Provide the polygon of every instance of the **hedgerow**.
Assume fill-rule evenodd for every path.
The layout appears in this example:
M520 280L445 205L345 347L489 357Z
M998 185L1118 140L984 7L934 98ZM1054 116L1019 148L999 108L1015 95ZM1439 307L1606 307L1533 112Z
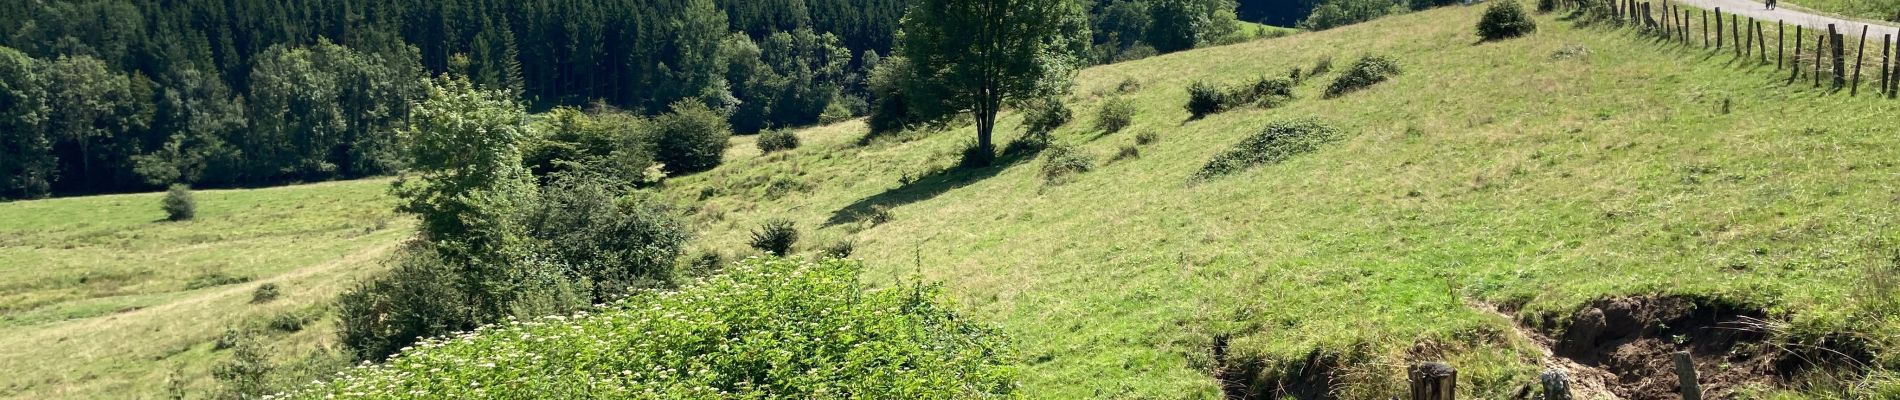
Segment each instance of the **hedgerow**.
M733 265L726 272L669 292L641 292L590 313L481 326L472 332L424 341L404 350L385 363L355 368L328 382L316 383L286 394L289 399L340 397L385 399L450 398L566 399L573 398L807 398L934 399L1008 396L1015 388L1012 354L1003 336L996 330L964 319L942 303L937 288L917 284L873 290L860 282L861 265L855 261L755 258Z
M1310 119L1295 119L1270 123L1260 132L1244 140L1233 148L1215 157L1194 176L1198 179L1208 179L1241 171L1256 166L1281 162L1296 155L1316 150L1320 145L1340 139L1339 130L1318 120Z

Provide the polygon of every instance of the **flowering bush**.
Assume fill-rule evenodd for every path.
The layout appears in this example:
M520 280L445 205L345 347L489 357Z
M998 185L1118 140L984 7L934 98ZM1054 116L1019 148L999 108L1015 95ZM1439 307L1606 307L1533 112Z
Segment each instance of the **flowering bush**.
M861 265L855 261L752 258L730 267L727 272L670 292L644 292L589 313L485 326L459 335L427 340L404 350L383 364L363 366L278 397L295 398L653 398L870 398L932 399L1007 396L1015 387L1010 350L999 332L964 319L939 302L937 289L923 285L871 290L860 283Z

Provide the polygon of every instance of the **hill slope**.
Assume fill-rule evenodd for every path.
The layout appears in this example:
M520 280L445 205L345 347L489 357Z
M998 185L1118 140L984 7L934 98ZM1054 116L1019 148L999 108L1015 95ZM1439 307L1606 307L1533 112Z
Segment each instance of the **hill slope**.
M263 189L197 191L198 215L194 221L165 223L158 193L55 199L0 204L0 279L0 365L10 366L0 381L0 398L78 398L157 397L174 388L189 393L208 393L217 387L209 370L229 356L212 345L226 329L258 328L283 315L307 320L291 332L265 330L266 344L287 365L320 347L334 346L334 324L328 319L316 319L339 292L360 277L380 269L383 256L412 234L412 219L395 215L386 180L370 180ZM277 299L253 304L255 288L267 283L279 286Z
M1761 67L1732 64L1727 54L1663 49L1634 33L1576 26L1545 15L1535 36L1478 44L1473 28L1482 9L1453 7L1388 18L1341 29L1164 56L1085 70L1070 101L1079 119L1054 135L1092 155L1098 167L1065 185L1044 185L1035 159L977 171L951 170L969 128L858 147L856 125L802 131L807 146L788 153L738 158L711 172L672 180L669 192L696 201L703 247L742 252L746 231L771 218L788 217L807 230L810 248L849 238L880 280L915 274L941 282L975 314L996 320L1017 340L1027 360L1022 383L1029 397L1210 398L1223 389L1212 376L1255 381L1250 390L1303 390L1299 382L1328 379L1350 393L1395 392L1406 362L1445 358L1461 368L1461 389L1478 398L1504 398L1534 380L1544 357L1533 335L1565 326L1574 312L1609 298L1634 297L1764 317L1798 333L1848 331L1881 349L1895 343L1891 289L1865 283L1892 274L1896 188L1896 103L1785 86ZM1184 87L1196 79L1232 85L1332 58L1335 69L1368 52L1395 57L1406 71L1393 81L1331 100L1318 94L1336 72L1300 87L1298 100L1274 110L1246 109L1189 121ZM1202 183L1188 180L1209 159L1272 120L1315 116L1348 132L1343 141L1282 163ZM1090 121L1105 97L1130 99L1139 111L1132 127L1114 135L1092 130ZM1141 132L1157 134L1160 142L1139 148L1140 158L1106 161ZM1766 381L1752 374L1721 385L1721 390L1745 390ZM1489 307L1498 304L1529 325L1521 330ZM1316 377L1275 372L1318 364ZM889 222L874 225L866 215L888 208ZM1140 88L1116 95L1126 81Z

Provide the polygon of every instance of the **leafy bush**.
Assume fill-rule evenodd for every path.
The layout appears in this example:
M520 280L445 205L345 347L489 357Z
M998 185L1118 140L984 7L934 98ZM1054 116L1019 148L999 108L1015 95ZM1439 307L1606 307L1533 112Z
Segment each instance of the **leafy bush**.
M1219 87L1204 81L1197 80L1189 85L1188 89L1189 99L1185 107L1190 113L1193 118L1198 119L1208 115L1223 111L1228 103L1225 94Z
M223 398L251 398L271 393L270 376L275 367L270 363L270 356L267 347L247 334L236 333L229 348L234 349L231 358L213 367L211 375L222 384Z
M534 250L543 261L550 262L570 277L586 279L593 284L595 291L593 301L599 302L632 288L646 288L670 285L674 276L673 265L688 237L687 227L675 211L658 201L640 196L619 196L608 181L568 177L543 188L539 201L523 212L523 220L528 236L535 239Z
M688 173L708 170L720 164L732 130L725 117L701 102L693 101L683 101L672 105L672 112L656 117L653 121L656 137L656 159L664 164L668 173Z
M1483 15L1477 27L1479 36L1487 41L1507 39L1529 34L1536 31L1536 24L1533 18L1522 7L1516 0L1501 0L1492 2Z
M749 245L754 249L762 251L775 256L784 256L789 254L799 237L799 232L791 221L785 220L773 220L767 222L757 230L752 231Z
M1044 136L1071 121L1073 116L1072 111L1057 98L1046 98L1031 101L1023 107L1024 119L1023 125L1027 133L1032 136Z
M924 285L874 289L861 282L862 264L848 260L750 259L721 274L670 293L640 293L591 313L490 326L471 333L426 341L384 363L349 370L333 381L313 384L287 393L291 399L315 399L330 396L362 398L411 398L418 392L441 398L933 398L1009 397L1016 386L1013 351L998 330L975 324L941 303L939 290Z
M458 285L460 277L452 267L444 263L434 252L425 250L410 250L395 261L398 265L389 273L354 287L338 297L340 324L340 340L357 360L381 360L421 338L444 335L457 331L472 329L477 325L477 311L465 301L467 297Z
M1272 122L1260 132L1247 138L1233 148L1217 156L1202 168L1195 176L1199 179L1208 179L1244 170L1256 166L1281 162L1296 155L1312 151L1323 144L1338 140L1340 136L1337 129L1316 120L1306 119Z
M1138 159L1140 156L1139 148L1134 145L1122 145L1119 149L1116 155L1109 160L1110 163L1118 162L1123 160L1132 159Z
M697 276L709 275L721 269L726 263L726 257L718 251L705 250L684 258L684 265L680 268L685 274Z
M1384 81L1391 77L1400 74L1401 70L1396 61L1388 57L1376 55L1366 55L1359 59L1339 76L1326 91L1326 97L1336 97L1354 91L1365 88Z
M1098 112L1096 123L1096 128L1107 133L1117 133L1131 124L1136 110L1132 102L1124 98L1116 97L1104 101Z
M172 184L169 189L161 204L162 208L167 213L167 219L171 221L183 221L195 219L196 203L188 186L180 184Z
M789 130L772 130L761 134L756 143L757 146L762 153L769 153L780 151L789 150L797 148L800 144L798 137L794 133Z
M267 322L267 327L273 330L287 333L300 331L310 322L316 318L313 312L302 310L287 310L273 315Z
M1147 145L1158 142L1160 139L1159 134L1152 131L1143 131L1135 136L1135 141L1137 145Z
M988 148L982 146L978 146L974 141L965 146L959 156L958 167L967 169L980 168L991 166L996 157L995 152Z
M252 304L260 304L272 301L279 297L280 293L279 286L275 283L264 283L257 287L253 293Z
M1540 13L1547 13L1553 11L1557 8L1557 0L1537 0L1537 11Z
M1059 183L1074 175L1087 172L1093 168L1093 160L1089 154L1071 145L1063 144L1055 144L1046 149L1043 153L1044 161L1040 173L1046 182Z
M855 242L851 240L847 239L835 242L821 250L821 255L830 258L846 258L853 254L855 247Z

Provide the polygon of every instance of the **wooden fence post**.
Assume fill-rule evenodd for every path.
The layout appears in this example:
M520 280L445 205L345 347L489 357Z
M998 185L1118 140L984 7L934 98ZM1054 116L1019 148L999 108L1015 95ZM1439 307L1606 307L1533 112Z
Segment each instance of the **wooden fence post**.
M1574 400L1570 391L1568 377L1567 373L1560 369L1552 368L1545 371L1538 377L1544 389L1544 395L1542 400Z
M1455 400L1456 369L1448 364L1440 362L1427 362L1413 366L1411 373L1412 400Z
M1833 60L1834 80L1833 88L1837 90L1845 87L1847 82L1845 59L1845 34L1837 31L1834 33Z
M1689 353L1685 351L1674 353L1673 357L1675 369L1679 380L1679 385L1683 400L1700 400L1702 395L1693 361Z
M1813 75L1815 88L1820 88L1822 77L1822 68L1825 58L1825 46L1827 39L1827 34L1817 32L1817 38L1816 49L1814 53L1815 62L1814 63L1814 71Z
M1755 21L1751 16L1748 20L1749 29L1744 30L1744 33L1748 35L1743 44L1743 54L1746 56L1753 56L1755 46L1754 41L1755 38L1753 28L1755 25Z
M1858 86L1860 82L1862 66L1864 63L1864 57L1866 53L1864 46L1865 46L1869 26L1863 23L1863 31L1858 42L1856 61L1853 68L1853 82L1850 91L1850 96L1857 96Z
M1731 14L1730 19L1731 39L1736 42L1741 41L1740 14ZM1742 47L1734 47L1734 53L1739 57L1742 53ZM1735 45L1740 45L1740 43L1731 43Z
M1797 41L1794 51L1793 58L1789 59L1790 70L1792 70L1790 81L1791 84L1794 79L1798 79L1801 70L1799 60L1801 53L1801 49L1803 45L1804 34L1802 25L1797 25L1796 37Z
M1890 76L1888 67L1891 47L1891 34L1883 35L1882 46L1880 81L1880 88L1879 93L1887 93L1890 89Z
M1762 30L1762 26L1765 25L1765 21L1761 21L1761 22L1753 24L1755 29L1754 35L1758 38L1756 39L1757 47L1756 51L1759 61L1765 64L1766 62L1765 36Z
M1715 29L1716 35L1715 48L1719 50L1723 47L1724 44L1722 35L1723 31L1722 27L1723 23L1723 18L1721 8L1717 7L1714 12L1715 14Z
M1777 24L1778 39L1777 37L1777 56L1776 63L1777 71L1782 70L1785 52L1785 21L1779 20L1778 19Z
M1702 9L1702 47L1708 47L1708 9ZM1721 20L1720 12L1716 16L1716 20L1719 24ZM1716 32L1721 32L1721 30L1716 30ZM1715 9L1721 9L1720 7Z

